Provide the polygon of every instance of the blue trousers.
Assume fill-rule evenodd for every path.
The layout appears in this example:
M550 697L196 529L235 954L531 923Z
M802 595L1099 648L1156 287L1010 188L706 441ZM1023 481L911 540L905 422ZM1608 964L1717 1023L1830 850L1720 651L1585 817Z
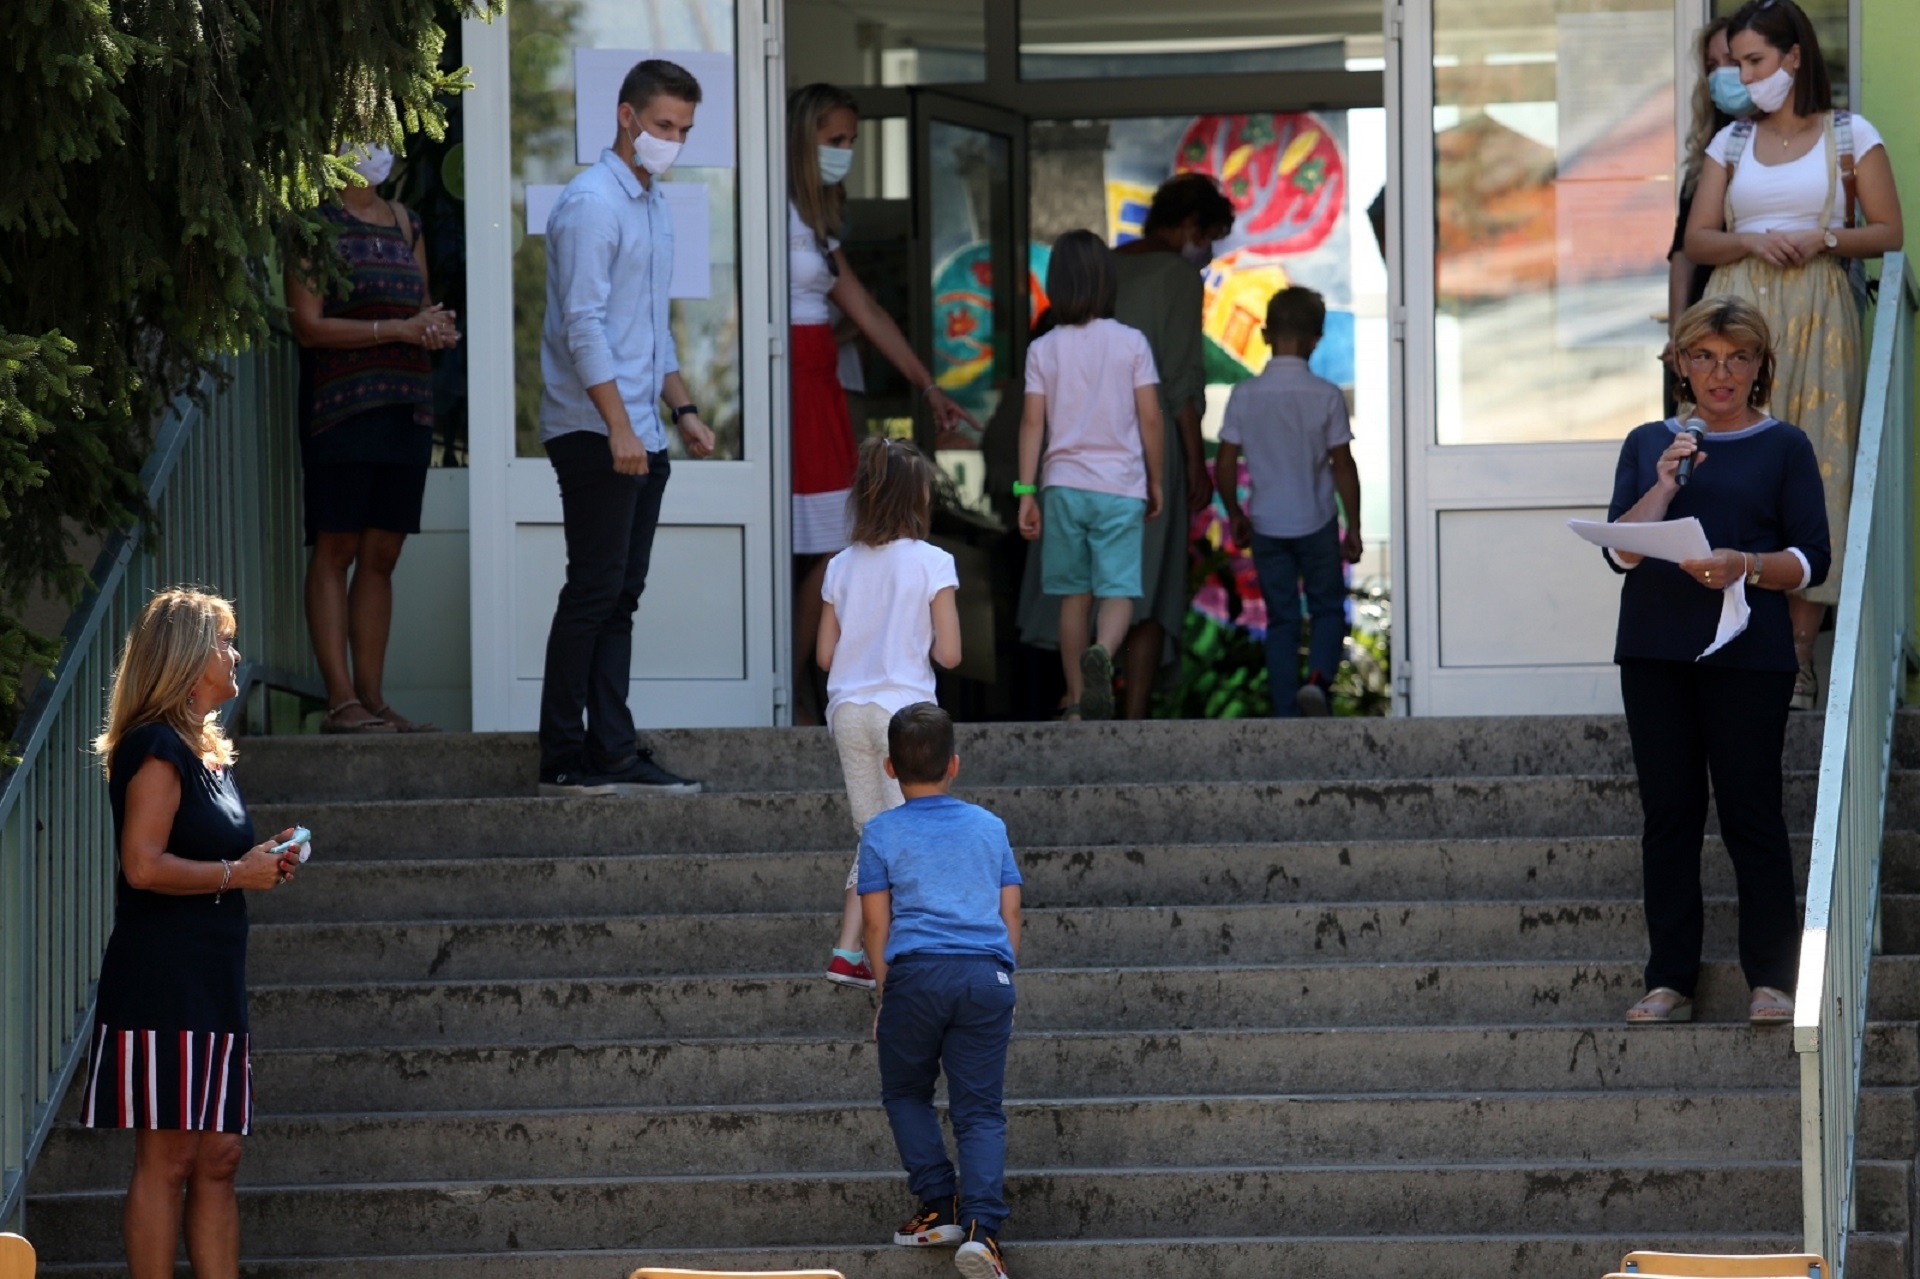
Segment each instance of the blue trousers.
M1309 639L1309 670L1331 685L1342 656L1348 631L1337 516L1322 529L1300 537L1273 538L1254 532L1251 551L1267 611L1265 649L1274 716L1291 717L1298 715L1295 697L1299 686L1300 595L1304 586L1311 627Z
M960 1224L976 1221L984 1233L996 1235L1009 1212L1003 1196L1007 1125L1003 1104L1004 1080L1016 998L1010 971L1000 959L987 955L902 955L887 973L878 1027L878 1061L884 1106L911 1191L922 1201L935 1204L960 1194ZM947 1077L950 1119L958 1148L959 1174L949 1159L933 1101L936 1081L944 1067Z

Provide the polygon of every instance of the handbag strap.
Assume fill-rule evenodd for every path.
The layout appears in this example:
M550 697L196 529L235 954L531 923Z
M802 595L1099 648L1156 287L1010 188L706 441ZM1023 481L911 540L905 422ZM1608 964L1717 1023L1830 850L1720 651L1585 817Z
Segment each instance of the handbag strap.
M1754 131L1754 122L1743 119L1733 123L1726 150L1725 166L1729 172L1723 202L1723 229L1731 233L1735 227L1732 189L1734 172L1745 151Z
M1845 198L1844 223L1845 228L1854 228L1857 203L1856 163L1850 111L1836 110L1830 114L1837 143L1840 176Z

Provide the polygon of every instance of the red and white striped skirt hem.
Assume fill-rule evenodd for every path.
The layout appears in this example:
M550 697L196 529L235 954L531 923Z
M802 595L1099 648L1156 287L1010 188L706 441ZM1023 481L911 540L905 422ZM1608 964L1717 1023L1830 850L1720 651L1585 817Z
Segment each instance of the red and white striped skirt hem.
M86 1127L222 1132L246 1135L250 1130L253 1102L249 1035L217 1032L121 1030L97 1024L90 1052L82 1118Z

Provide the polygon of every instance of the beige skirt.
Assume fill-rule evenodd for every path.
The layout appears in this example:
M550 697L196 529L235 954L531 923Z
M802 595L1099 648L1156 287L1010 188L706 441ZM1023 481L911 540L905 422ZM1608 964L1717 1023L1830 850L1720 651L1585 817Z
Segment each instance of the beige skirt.
M1803 593L1810 601L1837 604L1862 398L1862 339L1860 314L1840 260L1824 255L1799 268L1780 268L1751 257L1714 269L1706 295L1734 294L1756 305L1767 319L1774 342L1775 378L1768 410L1776 417L1801 428L1815 448L1825 491L1832 559L1826 582Z

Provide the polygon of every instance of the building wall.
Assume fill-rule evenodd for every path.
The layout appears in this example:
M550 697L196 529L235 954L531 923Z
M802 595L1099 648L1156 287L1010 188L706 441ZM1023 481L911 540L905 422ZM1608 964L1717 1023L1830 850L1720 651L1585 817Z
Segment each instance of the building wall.
M1908 228L1907 249L1910 255L1920 248L1914 229L1920 226L1920 77L1914 74L1915 59L1920 59L1920 25L1915 25L1912 0L1859 0L1862 13L1862 111L1881 131L1892 162ZM1915 554L1915 592L1920 595L1920 554ZM1915 492L1920 492L1920 475L1916 475Z

